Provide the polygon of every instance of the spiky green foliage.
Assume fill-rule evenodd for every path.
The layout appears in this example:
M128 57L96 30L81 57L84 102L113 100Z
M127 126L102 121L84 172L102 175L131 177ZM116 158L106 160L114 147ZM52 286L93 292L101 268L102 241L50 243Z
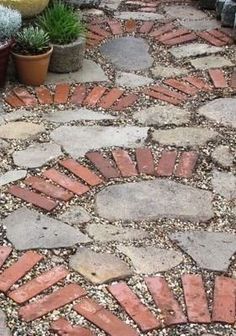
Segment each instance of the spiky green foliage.
M0 5L0 44L1 44L13 37L20 28L22 23L21 14L16 10L11 9Z

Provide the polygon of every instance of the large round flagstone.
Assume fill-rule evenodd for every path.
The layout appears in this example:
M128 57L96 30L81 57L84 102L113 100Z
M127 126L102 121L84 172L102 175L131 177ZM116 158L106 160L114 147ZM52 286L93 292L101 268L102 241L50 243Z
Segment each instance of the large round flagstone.
M101 46L100 50L103 56L109 60L117 69L130 71L137 70L142 70L151 67L153 60L149 53L149 46L147 42L142 38L128 37L121 37L107 42Z

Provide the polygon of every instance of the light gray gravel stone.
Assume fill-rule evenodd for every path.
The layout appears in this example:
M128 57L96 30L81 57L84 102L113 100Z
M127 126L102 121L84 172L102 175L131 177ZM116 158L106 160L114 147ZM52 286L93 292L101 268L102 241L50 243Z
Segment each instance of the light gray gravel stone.
M213 29L219 28L221 27L220 23L216 20L204 19L200 19L202 20L182 20L180 21L181 25L190 30L197 31L207 31Z
M79 243L87 243L91 241L89 237L88 237L78 230L60 221L35 211L24 208L20 208L11 213L8 217L3 220L2 223L6 228L6 233L7 237L17 250L23 250L45 248L50 249L66 247L71 247Z
M212 68L220 68L224 67L233 66L233 63L229 60L223 57L224 56L211 55L209 56L207 56L198 58L191 60L190 61L191 65L197 70L206 70Z
M162 21L164 18L165 17L161 14L156 13L140 12L130 12L126 11L128 12L119 12L115 13L114 17L115 17L122 20L130 20L130 19L134 20L147 21L151 20L152 21Z
M163 272L167 271L176 266L180 264L183 260L181 253L169 249L162 249L154 247L142 247L122 246L118 246L118 250L130 258L133 265L135 269L138 273L145 274L153 274L159 272Z
M11 336L10 330L7 326L7 323L5 314L1 309L0 311L0 336Z
M152 80L154 79L143 76L125 72L117 72L116 79L116 85L130 88L134 88L151 84L154 81Z
M58 128L51 133L51 138L57 143L63 146L64 150L73 157L77 158L84 155L88 151L94 149L98 149L103 147L120 146L135 148L143 145L147 136L148 128L144 127L129 126L121 127L115 127L109 126L105 127L101 126L63 126Z
M12 182L14 182L21 179L25 178L27 174L27 171L25 170L11 170L2 175L0 175L0 187Z
M170 48L169 51L175 58L180 59L184 58L185 57L193 57L206 55L210 54L214 54L223 50L223 48L219 47L211 46L207 44L201 43L192 43L190 49L189 45L186 45L175 47Z
M115 185L106 187L96 195L96 210L100 216L109 220L138 221L147 220L156 220L160 218L177 218L194 222L201 221L206 221L214 216L211 201L212 203L213 196L211 192L184 185L165 179L158 179L150 181L145 181L134 183L127 183L120 185Z
M91 220L91 216L89 214L84 208L80 206L75 205L73 206L72 206L61 215L59 217L60 220L71 225L76 225L86 223L90 221Z
M55 159L61 155L63 154L59 145L50 143L41 143L39 144L35 144L22 151L15 151L12 156L13 156L13 160L15 165L22 167L29 168L35 168L43 166L45 164L51 160Z
M9 147L9 143L4 140L0 139L0 151L4 151Z
M44 126L42 125L37 124L28 122L13 122L0 126L0 138L7 139L17 139L22 140L34 137L38 134L44 132L45 130Z
M23 118L32 116L32 111L24 110L18 110L20 111L15 111L10 113L6 113L4 116L5 121L10 122L19 120Z
M152 74L156 79L164 77L173 77L187 74L188 72L188 70L183 68L178 68L171 66L165 66L160 64L156 64L154 68L151 69Z
M167 145L186 146L192 146L192 147L205 145L208 142L215 139L219 134L215 131L206 128L188 127L177 127L179 128L164 130L155 130L152 135L153 140L159 143Z
M220 271L224 272L227 271L230 264L230 259L236 251L236 235L225 233L218 232L196 231L191 231L189 232L181 232L175 233L170 235L170 239L174 242L185 252L190 255L193 260L202 268L214 271Z
M197 9L192 6L184 5L173 5L171 6L166 6L164 9L165 12L171 17L184 20L195 20L208 19L208 16L202 11Z
M117 10L121 2L121 0L102 0L99 7L102 8L107 8L113 10Z
M78 248L77 253L70 258L70 267L79 273L90 281L94 284L101 284L110 281L122 279L132 276L132 271L126 263L117 257L111 254L107 253L97 253L87 248Z
M233 163L234 157L230 151L230 148L227 146L221 145L217 147L216 147L212 153L212 157L214 161L222 166L222 167L227 168L233 166Z
M222 172L215 170L213 172L212 182L213 190L218 194L219 194L224 197L228 200L232 200L236 198L236 177L233 173L229 172Z

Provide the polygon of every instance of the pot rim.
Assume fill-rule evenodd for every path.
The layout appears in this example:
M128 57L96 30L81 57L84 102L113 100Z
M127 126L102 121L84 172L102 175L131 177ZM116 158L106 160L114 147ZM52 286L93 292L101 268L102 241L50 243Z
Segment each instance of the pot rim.
M37 55L24 55L11 51L11 54L16 57L21 58L36 59L43 58L41 57L47 56L51 54L53 50L53 46L51 45L49 50L45 53Z
M53 46L60 48L61 46L61 48L65 48L73 46L78 44L82 42L83 43L85 43L86 39L86 37L79 37L79 38L72 42L68 44L56 44L52 43L52 47Z

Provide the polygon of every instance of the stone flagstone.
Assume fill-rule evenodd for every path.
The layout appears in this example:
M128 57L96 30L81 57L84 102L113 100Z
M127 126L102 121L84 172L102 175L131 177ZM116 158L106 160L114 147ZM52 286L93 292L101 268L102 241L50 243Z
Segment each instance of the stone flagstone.
M153 79L147 77L134 74L125 72L117 72L116 79L116 85L121 86L127 87L129 88L133 88L150 84L153 82Z
M91 216L89 214L84 208L80 206L75 205L73 206L72 206L61 215L59 217L60 220L71 225L76 225L86 223L90 221L91 220Z
M180 21L181 25L190 30L197 31L205 31L214 29L219 28L221 27L220 23L216 20L200 19L202 20L182 20Z
M12 182L14 182L21 179L25 178L27 174L27 171L25 170L11 170L2 175L0 175L0 187Z
M37 124L29 122L13 122L0 126L0 138L7 139L17 139L22 140L34 137L38 134L44 132L45 130L44 126L42 125Z
M86 231L90 237L97 241L105 242L114 241L119 241L121 242L125 240L137 240L145 238L149 236L149 234L143 230L140 230L131 228L119 227L114 225L108 224L96 224L92 223L87 226Z
M118 250L129 257L135 269L138 273L147 274L153 274L159 272L163 272L167 271L176 266L180 264L183 260L181 253L168 249L162 249L150 246L151 247L142 247L122 246L118 246Z
M177 218L194 222L202 221L206 221L214 216L212 205L213 196L211 192L184 185L165 179L158 179L150 181L145 181L133 183L127 183L120 185L115 185L106 187L96 195L96 207L98 215L109 220L137 221L148 220L152 221L161 218Z
M197 231L191 231L189 232L178 232L170 235L170 239L174 242L185 252L190 255L193 260L202 268L214 271L219 271L226 272L230 264L230 259L236 251L236 236L228 233L215 232Z
M166 66L159 64L158 64L153 68L151 70L152 74L156 79L164 77L173 77L187 74L188 72L188 70L183 68L179 68L171 66Z
M18 110L20 111L16 111L9 113L7 113L3 116L6 122L16 121L21 119L24 118L32 116L32 111L26 110Z
M128 12L119 12L115 13L114 17L123 20L134 20L147 21L151 20L152 21L162 21L165 17L161 14L157 13L139 12L130 12L126 11Z
M117 10L117 9L119 6L121 2L121 0L101 0L101 2L99 6L101 8L108 8L112 10Z
M212 153L212 157L215 162L219 164L223 167L227 168L233 166L233 162L234 158L231 152L230 153L230 148L227 146L221 145L217 147L216 147Z
M0 335L3 336L11 336L10 330L7 326L6 316L5 315L3 311L1 309L0 311Z
M212 68L220 68L224 67L233 66L233 63L229 60L223 57L224 56L211 55L209 56L207 56L198 58L191 60L190 61L191 65L197 70L206 70Z
M173 5L171 6L166 6L164 9L165 12L171 17L184 20L195 20L208 19L208 16L202 11L197 9L192 6L182 5Z
M176 47L172 47L169 51L175 58L180 59L186 57L190 57L201 56L209 54L213 54L219 52L223 50L223 48L219 47L211 46L207 44L201 43L191 43L191 45L184 45Z
M70 267L85 277L90 281L95 284L101 284L110 281L116 280L123 279L132 275L132 271L126 263L117 257L111 254L107 253L97 253L87 248L79 248L75 254L70 259Z
M21 208L16 210L1 222L6 228L6 233L7 237L17 250L23 250L45 248L50 249L54 248L71 247L78 243L87 243L91 241L89 237L88 237L78 230L60 221L42 214L33 210L30 210L26 208Z
M39 143L41 144L36 144L27 148L27 149L20 151L15 151L12 156L13 156L13 160L15 165L22 167L29 168L35 168L43 166L43 165L51 160L56 158L63 154L59 145L50 143Z
M114 127L106 126L108 127L98 126L63 126L58 128L51 133L51 138L57 143L63 146L64 150L73 157L77 158L84 155L87 151L94 149L98 149L103 147L120 146L135 148L143 145L145 140L147 137L148 128L144 127L129 126L121 127Z
M233 173L227 172L222 172L215 170L213 170L212 184L214 191L224 197L228 200L232 200L236 198L236 177Z
M5 151L9 146L8 142L7 142L4 140L0 139L0 151Z

